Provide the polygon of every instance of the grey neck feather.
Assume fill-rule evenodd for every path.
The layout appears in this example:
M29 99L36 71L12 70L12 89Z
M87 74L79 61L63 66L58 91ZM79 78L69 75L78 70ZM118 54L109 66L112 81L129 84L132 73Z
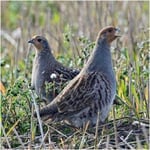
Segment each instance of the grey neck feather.
M48 64L51 63L49 64L55 63L56 60L55 59L52 53L51 52L50 46L49 48L44 48L46 49L42 50L36 54L36 61L40 61L40 64L44 66L50 65Z
M85 66L85 70L83 71L90 72L96 71L98 72L102 72L108 74L108 73L112 75L113 75L113 69L112 62L111 58L110 47L105 38L101 39L99 39L96 44L94 49L86 65Z
M42 50L37 54L37 55L41 57L49 57L51 59L55 59L51 51L51 48L48 46L47 46Z

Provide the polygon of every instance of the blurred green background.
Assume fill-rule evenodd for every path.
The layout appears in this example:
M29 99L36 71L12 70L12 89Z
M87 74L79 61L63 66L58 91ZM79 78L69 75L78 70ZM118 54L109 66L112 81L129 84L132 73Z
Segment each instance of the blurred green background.
M64 42L64 34L66 33L73 37L74 42L77 47L73 47L71 51L77 52L78 46L77 37L81 36L85 36L91 40L91 41L95 41L98 31L103 27L109 25L114 25L120 27L122 33L132 34L133 42L137 42L141 41L142 32L147 32L149 24L148 13L149 15L149 7L148 2L130 2L126 1L122 2L114 2L116 1L108 2L84 2L80 1L76 2L71 1L69 2L39 1L21 1L23 2L15 1L3 1L1 7L1 21L2 31L7 34L11 36L10 42L3 34L2 37L2 52L7 51L14 56L15 50L12 44L19 44L18 49L19 47L18 54L20 59L24 58L24 57L27 52L28 46L27 41L34 35L42 34L47 37L54 52L59 52L63 53L70 50L68 47L70 47L69 43L67 48ZM129 39L130 41L130 34Z

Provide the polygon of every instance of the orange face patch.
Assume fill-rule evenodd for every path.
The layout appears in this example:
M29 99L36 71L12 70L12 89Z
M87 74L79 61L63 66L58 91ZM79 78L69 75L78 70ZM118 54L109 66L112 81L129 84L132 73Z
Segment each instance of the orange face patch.
M109 43L110 43L118 37L119 37L116 33L117 30L118 29L112 26L109 26L101 30L99 34L99 38L106 37L106 38L108 42Z
M42 50L43 48L42 43L38 40L41 39L42 41L42 37L40 36L35 35L35 36L32 37L32 40L34 45L37 49L38 50Z
M33 41L36 48L39 50L43 49L43 47L41 43L36 39L33 40Z

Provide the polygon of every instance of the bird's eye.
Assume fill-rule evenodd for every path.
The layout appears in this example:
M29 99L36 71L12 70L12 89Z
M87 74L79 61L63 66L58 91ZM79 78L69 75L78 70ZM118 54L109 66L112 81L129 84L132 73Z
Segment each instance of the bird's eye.
M112 29L109 29L108 32L112 32Z
M41 42L41 39L37 39L38 42Z

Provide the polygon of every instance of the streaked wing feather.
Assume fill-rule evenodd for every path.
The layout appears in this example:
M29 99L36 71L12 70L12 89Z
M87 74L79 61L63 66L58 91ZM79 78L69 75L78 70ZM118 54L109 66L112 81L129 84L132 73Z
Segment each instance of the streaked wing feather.
M93 103L93 100L98 99L99 99L100 103L100 105L104 105L108 102L110 94L106 93L106 95L103 91L105 90L109 90L108 91L106 91L110 93L110 89L108 85L107 87L104 82L107 82L105 78L101 73L93 72L85 75L79 76L77 76L72 82L72 84L69 84L61 93L56 99L59 112L63 113L74 112L81 110ZM106 83L107 85L110 83ZM100 89L103 88L103 90ZM104 87L99 87L102 86ZM101 93L103 92L103 94Z

